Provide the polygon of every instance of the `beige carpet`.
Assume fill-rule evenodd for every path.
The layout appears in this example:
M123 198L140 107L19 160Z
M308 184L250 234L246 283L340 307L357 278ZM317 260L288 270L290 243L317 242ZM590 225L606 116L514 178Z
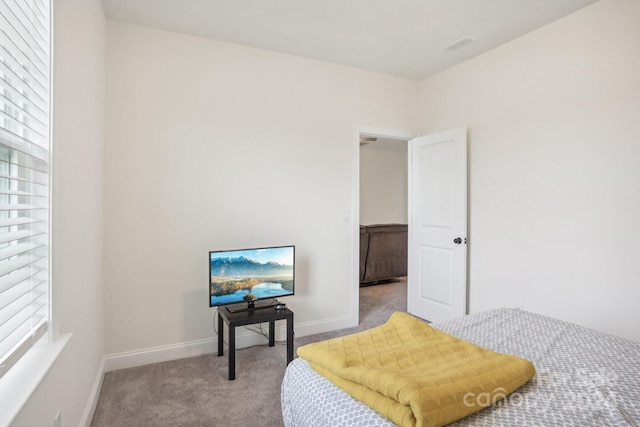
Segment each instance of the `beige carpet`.
M280 404L280 387L286 364L286 344L280 343L273 348L264 345L238 350L236 354L236 381L227 381L228 369L227 358L211 354L106 373L91 427L194 426L283 426ZM343 335L379 325L385 322L393 311L406 311L406 280L396 282L360 288L360 323L358 327L295 339L295 346Z

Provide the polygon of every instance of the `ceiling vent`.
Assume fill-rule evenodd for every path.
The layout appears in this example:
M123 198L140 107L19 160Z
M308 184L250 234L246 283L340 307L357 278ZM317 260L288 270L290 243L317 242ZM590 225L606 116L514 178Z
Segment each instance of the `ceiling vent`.
M476 39L472 37L466 36L444 47L444 49L450 51L454 51L473 43L477 40Z

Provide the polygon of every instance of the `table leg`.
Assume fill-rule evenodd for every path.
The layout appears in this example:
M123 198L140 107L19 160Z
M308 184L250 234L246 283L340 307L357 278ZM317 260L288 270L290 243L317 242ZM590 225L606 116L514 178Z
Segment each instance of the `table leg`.
M287 337L287 364L289 364L293 359L294 336L293 327L293 312L290 317L286 319Z
M229 349L228 347L229 355L229 380L235 380L235 326L229 325Z
M275 339L274 341L275 331L275 321L269 321L269 346L272 347L275 345Z
M218 344L218 356L222 356L223 354L224 329L223 331L224 325L223 320L221 315L218 312L218 317L217 321L218 325L218 338L217 336Z

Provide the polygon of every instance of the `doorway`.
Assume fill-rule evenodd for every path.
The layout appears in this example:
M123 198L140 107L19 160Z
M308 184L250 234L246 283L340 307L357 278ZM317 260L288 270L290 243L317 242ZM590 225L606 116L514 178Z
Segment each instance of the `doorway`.
M406 160L409 170L406 178L408 187L407 224L411 222L409 229L409 266L413 265L407 272L407 283L412 302L407 308L407 312L428 320L437 321L466 314L468 304L467 259L467 127L462 127L412 139L409 132L368 129L357 129L356 135L353 200L353 276L352 312L354 325L358 325L360 318L360 256L360 208L361 184L360 180L361 142L372 143L382 138L387 143L402 143L408 146ZM416 308L419 301L423 306Z
M407 170L408 141L414 136L409 131L374 128L357 128L355 138L355 169L353 196L353 257L354 263L352 307L355 325L359 324L361 319L360 312L361 297L360 286L361 275L360 260L360 225L387 224L407 224L408 203L407 198L408 175ZM372 309L366 301L363 306L365 311ZM368 295L373 289L363 291ZM372 299L364 296L365 301Z

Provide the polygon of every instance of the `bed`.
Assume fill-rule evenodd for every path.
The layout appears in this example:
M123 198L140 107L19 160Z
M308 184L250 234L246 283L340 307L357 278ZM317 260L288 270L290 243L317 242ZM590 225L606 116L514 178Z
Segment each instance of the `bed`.
M497 309L433 324L437 329L490 350L516 355L529 360L535 365L536 375L518 390L492 406L456 422L452 426L640 426L640 343L603 333L570 323L521 310L509 309ZM334 426L395 426L390 421L347 394L310 368L305 360L297 358L288 366L283 379L281 397L284 424L288 427Z

